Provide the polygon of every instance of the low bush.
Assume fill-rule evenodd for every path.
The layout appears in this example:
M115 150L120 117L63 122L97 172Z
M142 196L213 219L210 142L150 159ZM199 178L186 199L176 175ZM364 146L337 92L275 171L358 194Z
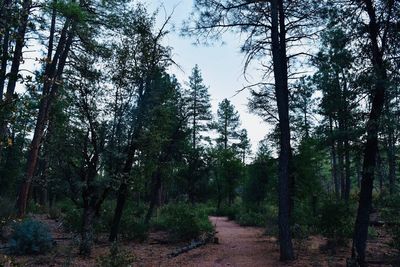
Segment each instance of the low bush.
M214 229L212 225L208 218L208 215L205 209L198 208L189 204L180 202L182 203L177 203L169 204L161 208L159 215L152 222L153 227L159 230L164 230L168 231L172 239L176 241L181 241L188 240L196 238L201 234L205 232L210 232Z
M61 210L57 207L51 207L50 209L49 207L48 216L49 218L54 220L58 220L58 219L62 218L62 214Z
M19 255L32 254L43 254L51 250L54 242L48 227L44 224L38 221L28 219L13 225L13 232L11 238L8 243L10 253Z
M149 227L144 222L144 217L147 211L147 206L143 204L139 205L128 205L125 209L122 216L120 226L120 233L122 238L130 240L145 241L143 240L147 239Z
M250 210L248 211L242 211L235 217L237 217L236 220L240 225L245 226L254 226L265 227L266 225L266 216L262 212Z
M98 266L103 267L125 267L132 266L133 263L135 259L135 257L125 250L120 248L116 242L114 242L110 248L109 254L102 256L97 260Z
M354 220L354 213L350 206L343 202L338 202L326 201L322 206L320 210L318 224L317 224L319 232L325 236L335 241L343 241L348 238L350 238L353 230Z
M400 252L400 196L399 195L395 196L388 196L383 198L380 204L381 204L382 208L381 207L382 216L387 226L388 231L391 235L392 239L391 246L396 249Z
M0 237L3 238L4 236L4 232L5 226L9 224L12 219L15 215L15 206L14 208L15 203L9 199L5 198L0 198Z
M223 216L228 217L229 220L235 220L240 211L240 205L239 203L235 203L231 205L223 205L218 209L215 211L215 215L218 216Z

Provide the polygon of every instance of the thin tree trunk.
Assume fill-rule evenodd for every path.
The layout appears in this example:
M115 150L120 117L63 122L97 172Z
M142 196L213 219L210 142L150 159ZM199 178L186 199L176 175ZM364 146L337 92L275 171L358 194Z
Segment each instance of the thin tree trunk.
M389 125L388 138L387 155L388 159L389 171L389 191L391 195L393 195L395 191L396 169L396 149L393 131L393 129L391 125Z
M350 152L350 148L349 141L346 135L345 144L344 142L345 156L344 154L345 160L345 183L344 200L345 200L347 204L350 198L351 184L351 165Z
M29 194L29 192L37 162L40 149L40 145L48 122L50 107L58 91L58 83L61 78L73 39L73 34L70 30L68 38L66 38L69 21L67 20L63 29L54 58L45 75L45 80L43 92L43 96L40 101L39 112L37 119L33 137L30 146L28 154L28 161L25 179L22 184L20 190L17 202L18 211L20 218L25 215Z
M151 198L149 208L147 213L145 217L145 224L149 224L150 220L157 202L157 196L161 187L161 172L160 167L157 167L157 169L152 176L152 181Z
M331 156L332 174L332 178L334 186L335 196L336 194L336 200L339 200L340 198L340 188L339 181L337 173L337 158L336 153L335 140L333 136L333 120L331 116L329 116L330 135L331 143Z
M279 178L279 217L279 233L280 255L280 261L294 260L293 246L291 237L289 220L290 216L290 194L289 190L290 160L291 151L290 140L289 114L288 103L288 82L287 69L285 20L283 4L283 0L271 0L271 33L272 47L273 67L275 82L275 93L277 101L279 120L280 137L279 170L278 176Z
M346 188L345 179L345 175L344 156L343 142L340 138L340 140L338 140L338 165L340 181L340 195L342 200L344 200L345 196L345 186Z
M27 28L28 22L32 1L30 0L24 0L22 7L22 12L20 20L20 23L18 28L15 42L14 53L11 65L7 87L6 96L5 100L8 105L12 98L15 91L16 83L18 79L19 70L22 56L22 52L25 42L25 36Z
M379 122L384 106L387 77L387 72L383 60L383 51L380 49L378 40L379 28L376 18L375 9L371 0L362 0L369 17L369 26L368 28L372 54L372 62L375 74L375 87L372 93L372 104L367 125L367 140L365 144L362 174L361 188L359 202L354 232L352 251L352 258L356 260L362 266L366 266L365 257L366 243L368 235L369 217L372 205L372 194L374 178L374 174L376 165L376 158L378 151L378 140Z

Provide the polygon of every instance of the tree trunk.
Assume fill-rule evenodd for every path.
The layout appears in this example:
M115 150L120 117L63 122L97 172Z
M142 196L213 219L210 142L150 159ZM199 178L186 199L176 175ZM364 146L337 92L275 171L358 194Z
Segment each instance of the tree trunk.
M345 188L346 186L345 181L345 177L344 158L344 154L343 143L341 139L339 139L338 142L338 165L340 181L340 195L342 200L344 200L345 196Z
M285 261L294 260L294 255L289 223L290 215L290 203L289 180L291 147L290 144L290 136L288 98L288 81L287 68L286 45L285 15L283 5L283 0L271 0L271 31L273 68L275 83L275 92L277 103L279 119L280 138L279 171L278 175L279 179L279 217L279 233L280 255L280 260Z
M340 198L340 188L339 181L337 173L337 157L336 153L335 140L333 134L333 120L331 116L329 116L330 135L331 143L331 156L332 174L332 178L334 186L334 189L337 202Z
M149 224L150 220L157 202L159 190L161 187L161 171L159 168L161 167L157 167L157 169L155 172L152 176L152 183L151 198L149 208L147 213L145 217L145 224Z
M18 79L19 69L21 61L22 56L22 52L25 42L25 36L27 28L29 15L32 2L31 0L23 0L22 13L20 19L20 23L18 28L15 42L14 53L11 65L9 76L9 80L7 85L6 98L6 102L11 101L13 95L15 91L16 83Z
M81 241L79 249L79 253L82 255L88 256L91 254L91 250L93 245L94 235L94 231L93 226L94 224L96 211L90 207L89 203L87 203L84 207L82 217L82 218Z
M344 146L345 152L344 156L345 158L345 184L344 199L347 204L350 198L351 182L351 168L350 149L349 141L347 135L348 134L346 134Z
M365 257L366 243L368 235L369 217L372 205L372 194L375 168L376 166L376 158L378 151L378 139L379 123L384 105L387 77L387 72L383 60L383 51L380 49L378 40L379 28L376 18L375 9L371 0L364 0L363 2L369 17L369 37L371 45L373 70L375 74L375 87L372 93L372 104L367 125L367 140L365 144L362 174L361 188L359 202L354 232L352 252L352 258L357 260L360 266L366 266Z
M388 159L389 171L389 191L391 195L393 195L395 191L395 186L396 186L395 182L396 178L396 149L393 131L393 127L389 124L388 138L387 155Z
M29 148L27 168L24 181L22 183L17 201L18 213L20 217L24 216L26 211L26 207L28 200L28 195L34 174L40 149L40 145L43 137L46 126L48 122L50 107L58 91L58 83L61 78L73 39L73 35L71 31L69 33L68 38L66 38L69 25L69 20L66 20L58 45L57 49L52 62L47 70L44 78L45 80L43 90L43 96L40 101L39 112L37 119L33 137Z

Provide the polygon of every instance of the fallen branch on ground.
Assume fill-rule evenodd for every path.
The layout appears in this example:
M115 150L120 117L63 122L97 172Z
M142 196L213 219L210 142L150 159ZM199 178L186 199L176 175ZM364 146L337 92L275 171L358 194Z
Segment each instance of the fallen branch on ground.
M172 258L189 251L207 244L208 243L218 243L218 238L214 235L216 235L216 232L214 231L212 232L206 233L201 236L200 237L198 240L192 240L190 244L186 245L186 246L175 249L172 253L168 254L168 257Z

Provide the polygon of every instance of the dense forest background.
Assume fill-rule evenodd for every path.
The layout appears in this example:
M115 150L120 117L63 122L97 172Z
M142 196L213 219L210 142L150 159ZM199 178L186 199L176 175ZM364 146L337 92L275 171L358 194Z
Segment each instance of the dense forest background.
M366 266L366 243L375 231L373 226L384 225L394 248L400 249L399 139L400 135L400 2L393 0L324 1L196 0L180 31L187 38L211 45L229 31L241 37L245 74L249 66L256 66L264 73L261 80L242 89L250 90L249 111L259 115L272 130L252 151L246 128L242 128L239 113L229 99L235 92L219 103L218 112L212 115L207 83L203 80L200 68L196 64L183 84L169 70L174 66L173 47L164 46L163 40L168 34L172 12L158 28L156 21L157 14L147 11L145 1L95 0L0 0L0 218L3 237L12 220L42 213L63 221L65 227L78 234L79 254L89 255L99 235L107 233L108 240L143 239L154 229L165 229L175 240L189 240L213 229L207 215L227 216L241 224L266 227L268 233L278 237L281 261L295 260L296 250L292 241L314 234L323 234L336 246L351 238L349 265ZM15 254L28 253L31 248L14 236L9 246ZM18 226L32 231L46 231L33 219L24 219ZM38 252L46 250L48 243L39 247ZM32 62L30 70L25 69L27 62Z

